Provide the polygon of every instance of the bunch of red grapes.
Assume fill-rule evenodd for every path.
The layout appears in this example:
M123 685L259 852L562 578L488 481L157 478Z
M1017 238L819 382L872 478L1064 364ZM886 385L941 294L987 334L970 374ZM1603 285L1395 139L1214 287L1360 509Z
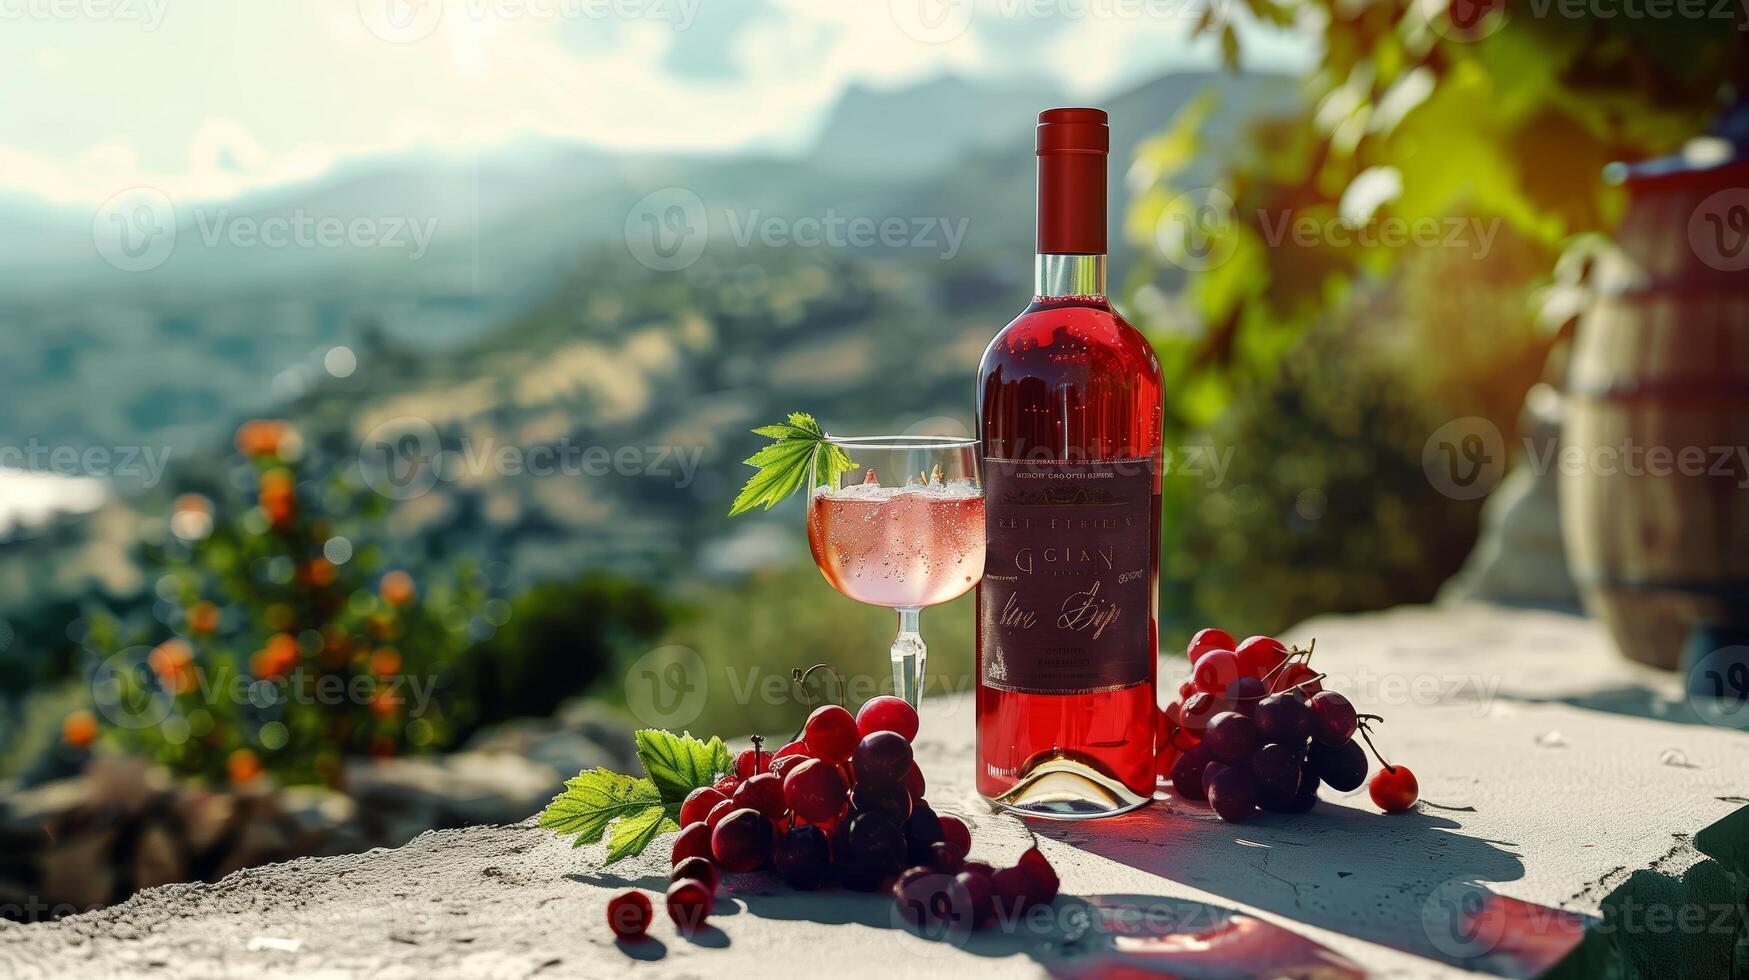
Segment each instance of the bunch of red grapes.
M971 847L970 829L957 816L936 813L924 798L925 781L910 748L920 726L917 712L901 698L882 696L869 700L855 716L837 704L817 708L806 721L801 738L770 754L759 743L737 755L737 771L689 794L680 810L681 830L672 847L672 882L665 897L669 914L682 930L697 930L710 914L720 871L749 872L767 868L792 887L811 891L834 882L851 889L870 892L891 887L900 915L915 925L943 925L973 928L995 922L999 909L1011 914L1057 897L1058 876L1035 846L1012 867L1000 869L965 858ZM650 903L638 892L627 892L609 903L609 924L621 938L641 937L650 920Z
M1206 803L1225 821L1241 822L1261 810L1274 813L1307 813L1316 803L1320 784L1348 793L1367 780L1368 761L1357 734L1371 746L1365 723L1383 719L1358 713L1346 696L1322 689L1323 676L1308 665L1310 650L1291 649L1271 637L1252 636L1239 644L1224 630L1209 628L1196 633L1187 649L1193 675L1179 687L1179 698L1165 708L1158 719L1163 743L1155 761L1158 776L1171 779L1176 796ZM1369 789L1376 804L1388 812L1402 812L1413 806L1419 794L1414 775L1406 768L1383 762Z

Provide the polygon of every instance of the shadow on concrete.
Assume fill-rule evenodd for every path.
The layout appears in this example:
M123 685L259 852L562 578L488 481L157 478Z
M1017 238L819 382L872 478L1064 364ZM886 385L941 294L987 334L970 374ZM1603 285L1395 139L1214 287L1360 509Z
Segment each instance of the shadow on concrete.
M1537 907L1503 909L1486 884L1522 878L1524 865L1511 844L1465 835L1458 818L1426 812L1386 815L1324 801L1306 815L1261 815L1242 824L1224 823L1203 805L1165 800L1131 814L1098 821L1095 827L1035 820L1028 825L1037 833L1111 860L1306 924L1469 969L1509 976L1535 974L1544 953L1519 951L1509 935L1478 943L1465 933L1488 904L1488 914L1513 923ZM1551 922L1564 922L1552 908L1547 916Z
M1532 697L1516 696L1503 691L1497 695L1500 700L1529 704L1562 704L1584 709L1661 721L1676 724L1717 726L1698 713L1688 703L1673 701L1663 694L1648 688L1632 685L1623 685L1603 690L1561 697Z

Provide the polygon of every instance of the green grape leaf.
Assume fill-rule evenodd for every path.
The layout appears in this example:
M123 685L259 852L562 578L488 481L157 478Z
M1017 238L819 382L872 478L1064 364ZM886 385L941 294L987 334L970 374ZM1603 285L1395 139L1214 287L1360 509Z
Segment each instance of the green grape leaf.
M562 836L575 835L574 846L599 843L610 824L617 820L624 824L654 813L658 821L666 816L662 795L652 780L617 774L602 767L579 774L566 782L564 791L552 800L539 816L539 826L554 831ZM619 839L621 831L615 827L615 840Z
M660 806L648 806L645 810L618 820L614 825L610 834L605 864L610 865L622 859L642 853L657 835L680 830L676 821L668 816L664 808Z
M718 777L734 770L734 757L720 738L714 736L706 743L686 733L679 735L656 729L642 729L635 733L637 753L670 818L677 818L681 804L694 789L712 785Z
M856 465L840 448L827 442L827 435L811 415L798 412L790 414L785 422L754 428L752 433L775 440L746 459L744 463L759 470L746 481L731 506L729 516L733 517L757 507L770 508L806 484L811 474L816 483L828 484Z

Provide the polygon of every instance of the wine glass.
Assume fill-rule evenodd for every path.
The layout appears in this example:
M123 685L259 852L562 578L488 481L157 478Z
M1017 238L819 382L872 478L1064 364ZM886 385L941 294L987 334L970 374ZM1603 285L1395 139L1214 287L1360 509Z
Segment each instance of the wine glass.
M919 633L920 610L961 596L981 580L985 558L985 511L977 440L970 437L908 436L828 437L826 441L842 449L857 465L824 485L811 473L807 514L808 537L814 560L829 583L840 592L861 602L895 609L899 615L898 634L891 648L895 694L917 707L924 679L926 647Z

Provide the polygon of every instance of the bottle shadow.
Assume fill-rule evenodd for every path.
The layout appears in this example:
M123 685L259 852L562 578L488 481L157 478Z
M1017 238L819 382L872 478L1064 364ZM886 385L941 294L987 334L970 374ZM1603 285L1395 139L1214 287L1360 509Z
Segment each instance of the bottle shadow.
M1484 972L1517 973L1511 956L1482 956L1462 942L1462 905L1494 897L1484 883L1511 881L1524 877L1524 865L1513 844L1463 834L1460 820L1419 810L1401 814L1381 814L1322 800L1310 813L1295 815L1261 814L1242 824L1225 823L1202 804L1159 799L1152 806L1090 825L1033 820L1027 825L1038 834L1140 870L1298 922L1417 955Z

